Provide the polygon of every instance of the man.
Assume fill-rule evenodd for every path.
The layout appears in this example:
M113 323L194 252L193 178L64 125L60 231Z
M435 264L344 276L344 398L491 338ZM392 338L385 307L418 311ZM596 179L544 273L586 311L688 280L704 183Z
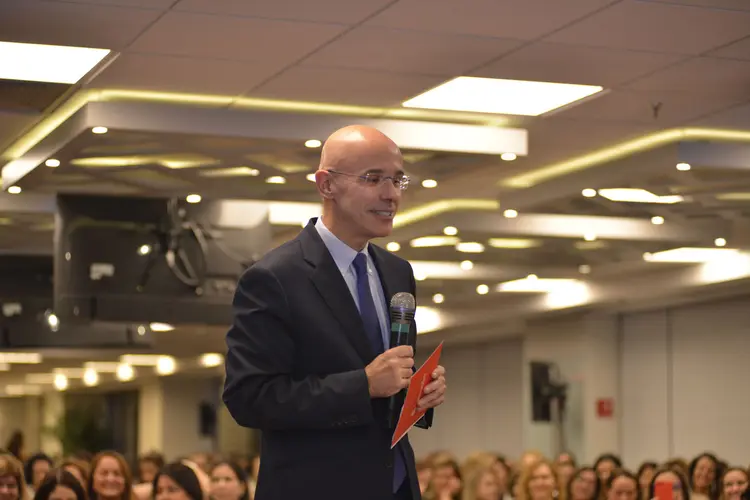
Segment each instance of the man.
M413 450L406 438L391 451L392 430L387 425L387 399L407 387L414 368L413 349L417 337L413 324L409 345L389 349L388 301L396 292L416 293L412 268L407 262L368 242L372 238L389 236L402 193L408 184L399 147L379 131L361 126L348 126L330 135L323 148L315 182L323 203L322 218L311 220L297 238L270 252L241 277L234 299L234 322L227 335L226 379L223 400L238 424L262 430L261 463L255 500L323 499L328 500L420 500ZM445 391L445 369L438 367L418 404L428 410L423 426L430 426L433 408L443 403Z

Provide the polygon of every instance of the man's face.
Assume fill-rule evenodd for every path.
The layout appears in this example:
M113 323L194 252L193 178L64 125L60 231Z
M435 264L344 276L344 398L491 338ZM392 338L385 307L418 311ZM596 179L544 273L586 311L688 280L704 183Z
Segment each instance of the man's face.
M401 200L401 189L394 184L393 179L404 175L401 156L389 151L383 151L359 156L344 168L336 168L341 174L328 174L333 176L331 181L338 214L352 237L365 242L373 238L388 236L392 232L393 222ZM364 176L366 180L355 176Z

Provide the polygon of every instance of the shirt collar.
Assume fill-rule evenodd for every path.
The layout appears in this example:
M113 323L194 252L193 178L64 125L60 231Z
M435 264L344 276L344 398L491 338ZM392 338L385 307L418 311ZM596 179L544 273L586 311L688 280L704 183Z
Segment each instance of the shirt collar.
M358 252L342 241L327 228L323 222L321 217L315 222L315 227L322 240L333 258L342 275L348 272ZM362 251L367 257L367 264L368 274L371 274L371 269L369 253L369 242Z

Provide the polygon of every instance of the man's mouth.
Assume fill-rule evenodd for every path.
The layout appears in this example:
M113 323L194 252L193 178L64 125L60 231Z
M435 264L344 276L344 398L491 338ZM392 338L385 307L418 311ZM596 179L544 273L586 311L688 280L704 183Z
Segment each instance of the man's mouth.
M389 218L393 218L396 212L392 211L385 211L375 210L372 212L379 216Z

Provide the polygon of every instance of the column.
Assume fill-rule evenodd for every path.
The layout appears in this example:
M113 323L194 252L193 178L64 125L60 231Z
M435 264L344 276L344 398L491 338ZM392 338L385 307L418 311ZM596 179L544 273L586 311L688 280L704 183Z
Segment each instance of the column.
M65 402L63 393L55 391L44 393L41 397L41 420L43 429L56 429L59 425L64 417L65 411ZM63 451L62 444L54 432L45 431L41 433L41 450L46 454L52 457L57 457L61 456Z

